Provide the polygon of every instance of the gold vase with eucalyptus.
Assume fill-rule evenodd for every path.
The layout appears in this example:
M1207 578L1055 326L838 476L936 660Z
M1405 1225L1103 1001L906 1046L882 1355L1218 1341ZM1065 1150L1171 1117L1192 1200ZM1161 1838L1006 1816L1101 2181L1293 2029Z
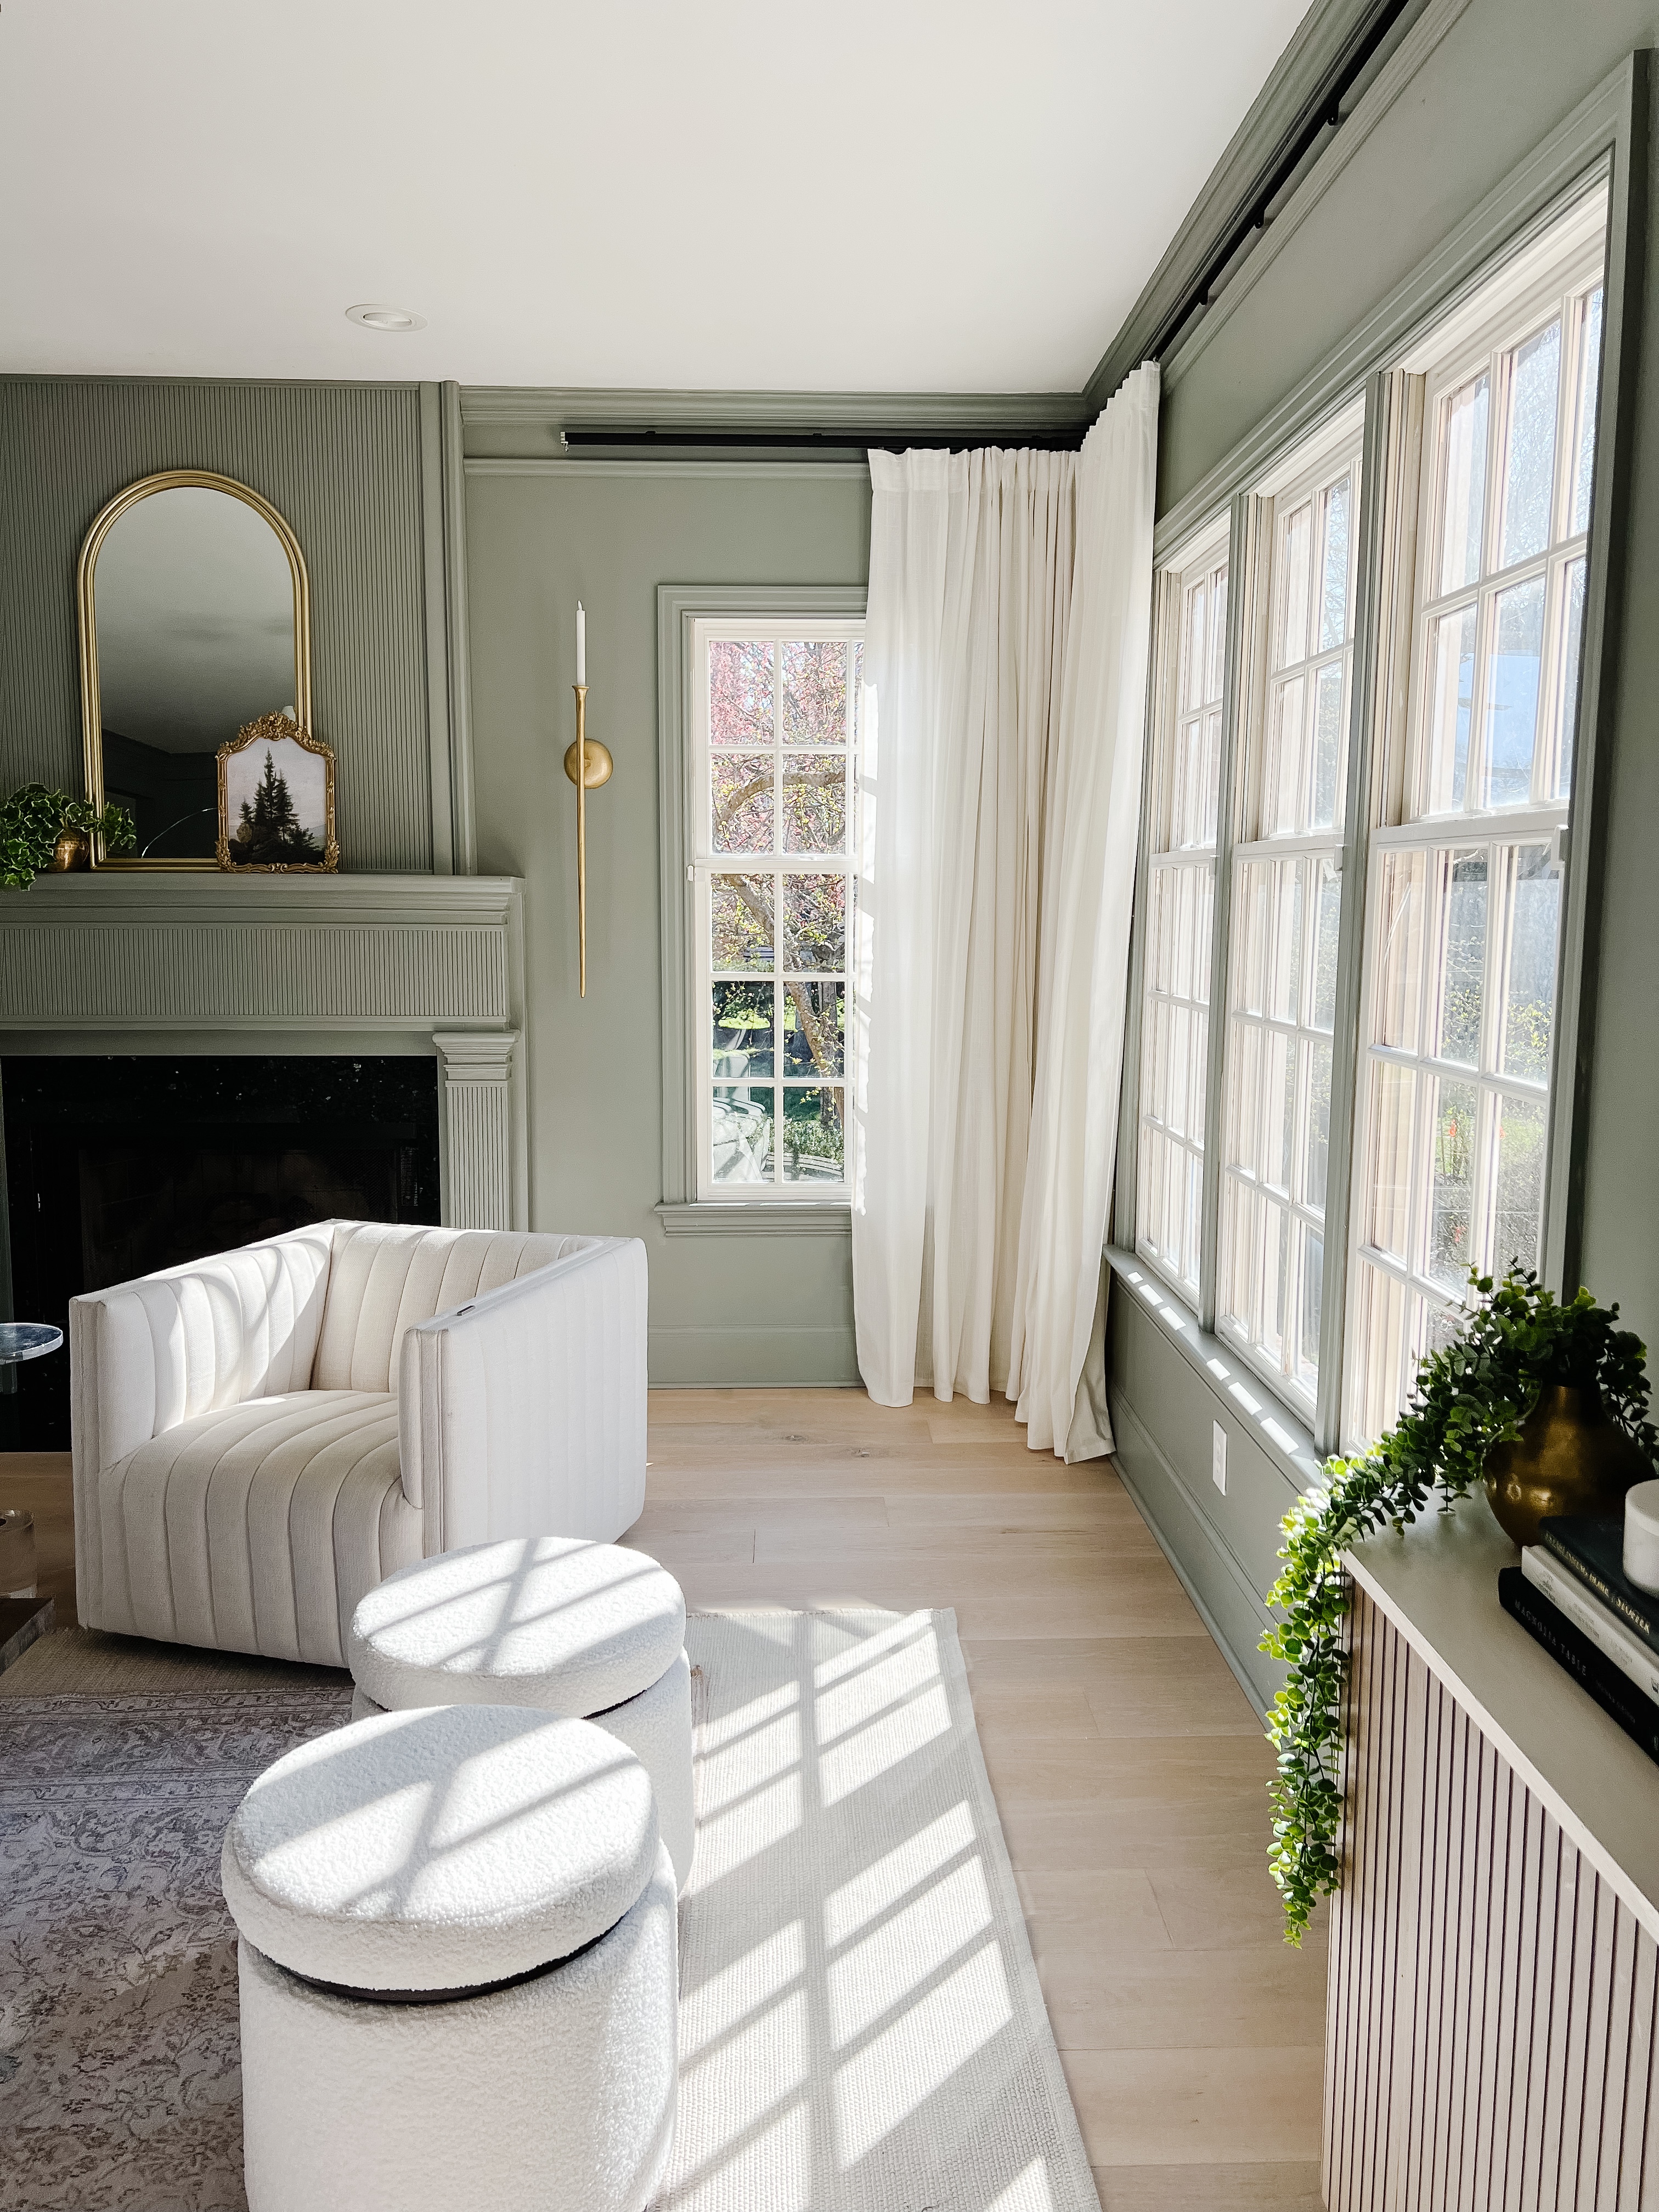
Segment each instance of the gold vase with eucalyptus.
M1484 1462L1484 1487L1493 1513L1506 1534L1520 1547L1538 1542L1540 1521L1552 1516L1618 1516L1627 1489L1653 1474L1646 1457L1628 1436L1605 1419L1596 1393L1551 1383L1544 1386L1515 1440L1493 1446Z

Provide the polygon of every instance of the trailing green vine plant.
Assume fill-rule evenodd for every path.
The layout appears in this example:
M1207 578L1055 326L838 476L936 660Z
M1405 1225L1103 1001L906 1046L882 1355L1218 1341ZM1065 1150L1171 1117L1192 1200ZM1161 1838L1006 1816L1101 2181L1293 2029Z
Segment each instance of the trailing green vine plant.
M115 853L129 849L137 840L133 819L126 808L111 802L100 811L61 790L31 782L20 787L0 805L0 887L9 890L28 890L35 875L49 868L58 836L65 829L78 829L103 838L107 849Z
M1366 1453L1326 1462L1324 1485L1307 1493L1284 1519L1283 1571L1267 1598L1279 1616L1259 1648L1289 1668L1288 1677L1269 1711L1267 1727L1278 1752L1270 1869L1283 1897L1286 1941L1298 1948L1318 1898L1336 1887L1340 1872L1341 1700L1347 1662L1341 1627L1349 1604L1340 1553L1360 1539L1416 1519L1435 1492L1443 1512L1480 1480L1488 1451L1515 1437L1543 1388L1560 1384L1598 1397L1602 1412L1652 1461L1659 1455L1659 1434L1650 1421L1644 1345L1616 1326L1619 1307L1601 1308L1586 1289L1564 1304L1540 1287L1534 1272L1514 1268L1498 1282L1470 1271L1474 1305L1455 1338L1422 1358L1404 1413Z

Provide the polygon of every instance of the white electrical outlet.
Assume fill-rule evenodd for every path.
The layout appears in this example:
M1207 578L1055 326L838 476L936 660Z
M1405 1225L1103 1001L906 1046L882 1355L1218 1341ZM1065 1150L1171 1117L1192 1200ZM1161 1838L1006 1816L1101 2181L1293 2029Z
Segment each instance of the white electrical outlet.
M1219 1422L1212 1422L1212 1472L1214 1486L1224 1496L1226 1491L1227 1444L1227 1432Z

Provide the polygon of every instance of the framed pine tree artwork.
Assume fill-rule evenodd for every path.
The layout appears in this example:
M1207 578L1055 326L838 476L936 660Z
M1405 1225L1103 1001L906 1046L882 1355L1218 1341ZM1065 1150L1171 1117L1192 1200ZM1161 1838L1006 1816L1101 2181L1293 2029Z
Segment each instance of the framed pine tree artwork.
M218 750L218 864L221 869L272 872L333 872L338 867L338 849L335 826L334 758L331 748L301 728L289 715L276 713L262 716Z

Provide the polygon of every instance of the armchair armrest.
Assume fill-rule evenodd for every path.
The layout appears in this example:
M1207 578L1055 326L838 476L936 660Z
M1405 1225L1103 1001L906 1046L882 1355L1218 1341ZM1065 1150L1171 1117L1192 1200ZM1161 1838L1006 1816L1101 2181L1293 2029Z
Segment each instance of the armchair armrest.
M399 1442L404 1493L423 1516L427 1555L510 1535L558 1534L612 1540L640 1516L645 1493L647 1272L644 1246L638 1239L605 1239L405 1332L399 1368Z
M96 1488L100 1475L143 1443L197 1414L252 1397L307 1387L328 1279L332 1231L324 1224L71 1299L69 1314L71 1370L71 1432L78 1607L82 1621L96 1625L102 1604L101 1551Z

